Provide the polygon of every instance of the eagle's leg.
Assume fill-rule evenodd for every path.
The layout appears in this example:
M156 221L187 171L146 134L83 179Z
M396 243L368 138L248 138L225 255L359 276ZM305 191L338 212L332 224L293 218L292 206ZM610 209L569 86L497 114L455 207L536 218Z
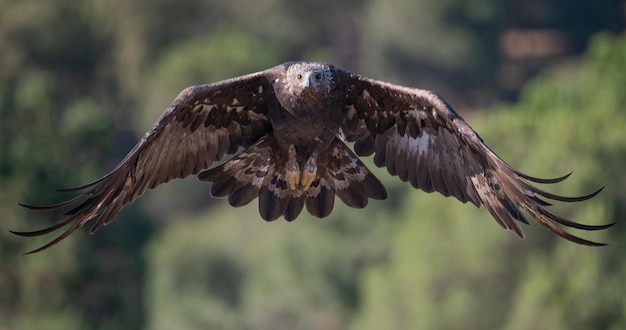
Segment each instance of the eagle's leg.
M296 190L297 185L301 182L301 174L299 166L296 155L296 150L294 145L291 145L288 150L288 158L286 163L285 174L285 178L290 190Z
M313 182L316 178L317 174L317 166L316 161L317 153L315 150L305 163L304 170L302 173L300 183L302 186L303 191L307 191Z

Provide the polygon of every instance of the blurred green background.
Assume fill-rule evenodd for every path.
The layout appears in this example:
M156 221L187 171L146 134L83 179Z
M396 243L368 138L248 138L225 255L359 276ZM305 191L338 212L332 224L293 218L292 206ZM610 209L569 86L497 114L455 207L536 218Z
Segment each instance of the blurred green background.
M0 1L0 329L626 329L626 189L626 42L625 1L513 0L397 0L303 1L91 0L19 1ZM183 87L240 75L296 59L325 61L377 79L434 90L446 98L500 156L517 169L535 176L552 177L575 171L569 180L548 190L565 195L580 195L606 184L605 191L589 202L552 207L562 215L590 224L623 221L605 232L577 233L612 245L601 248L582 247L556 237L532 222L523 241L500 228L485 210L416 190L376 168L391 194L386 202L373 201L366 210L348 209L339 203L329 219L319 220L303 214L297 221L266 223L258 217L256 202L238 210L208 196L209 186L192 178L163 185L123 211L111 225L90 237L84 229L48 251L26 257L21 254L52 238L26 239L11 235L8 230L34 230L60 220L59 215L29 212L16 203L52 203L67 197L51 189L75 186L95 179L115 167Z

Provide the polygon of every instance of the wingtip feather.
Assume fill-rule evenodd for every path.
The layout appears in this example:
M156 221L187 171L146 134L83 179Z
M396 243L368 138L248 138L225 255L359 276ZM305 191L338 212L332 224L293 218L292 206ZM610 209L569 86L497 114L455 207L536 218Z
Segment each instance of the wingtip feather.
M592 198L599 194L603 190L605 186L602 186L598 189L586 195L572 197L556 195L543 190L537 188L533 186L530 186L533 192L542 196L549 199L554 200L565 202L579 202L587 200Z
M104 180L109 176L112 174L108 174L96 180L81 186L66 188L55 188L56 191L61 192L75 192L84 190L97 184Z
M47 205L42 205L40 206L36 205L32 205L19 202L17 204L28 209L36 211L45 211L57 209L70 205L74 203L84 197L84 195L80 195L65 201L59 203Z
M570 172L560 177L547 179L543 178L534 177L523 173L519 171L512 169L517 175L525 179L536 183L547 184L552 184L561 182L570 177L573 172L573 171Z

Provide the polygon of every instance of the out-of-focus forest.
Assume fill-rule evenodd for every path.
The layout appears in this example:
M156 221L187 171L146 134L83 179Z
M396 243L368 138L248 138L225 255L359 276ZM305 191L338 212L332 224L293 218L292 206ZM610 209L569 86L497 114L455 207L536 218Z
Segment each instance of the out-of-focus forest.
M0 329L620 329L626 328L626 173L626 45L624 1L448 0L254 1L138 0L0 1L0 325ZM297 59L325 61L371 77L435 91L445 97L499 155L515 168L535 176L553 177L575 172L567 182L545 189L564 195L583 195L606 183L603 193L588 202L551 207L560 214L592 225L622 220L608 231L576 233L611 245L601 248L583 247L556 237L534 222L527 227L524 241L498 227L486 210L413 189L378 168L375 172L389 188L389 200L372 202L365 210L348 209L338 202L331 217L321 220L303 214L294 223L261 221L255 202L238 210L208 196L209 186L191 178L159 187L122 212L112 224L89 237L85 228L51 249L34 255L21 255L52 238L26 239L9 234L8 230L34 230L60 220L60 214L38 213L19 208L17 202L38 204L58 202L66 196L51 189L84 185L115 167L183 87L221 80Z

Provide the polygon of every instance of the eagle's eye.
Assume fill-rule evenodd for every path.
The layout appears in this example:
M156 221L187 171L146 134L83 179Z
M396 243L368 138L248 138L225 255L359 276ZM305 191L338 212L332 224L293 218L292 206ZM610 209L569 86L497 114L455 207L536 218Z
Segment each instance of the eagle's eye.
M301 75L303 74L297 74L296 78L299 80L301 80L303 76Z
M322 79L322 74L320 73L316 73L315 78L315 79L319 81L320 80Z

